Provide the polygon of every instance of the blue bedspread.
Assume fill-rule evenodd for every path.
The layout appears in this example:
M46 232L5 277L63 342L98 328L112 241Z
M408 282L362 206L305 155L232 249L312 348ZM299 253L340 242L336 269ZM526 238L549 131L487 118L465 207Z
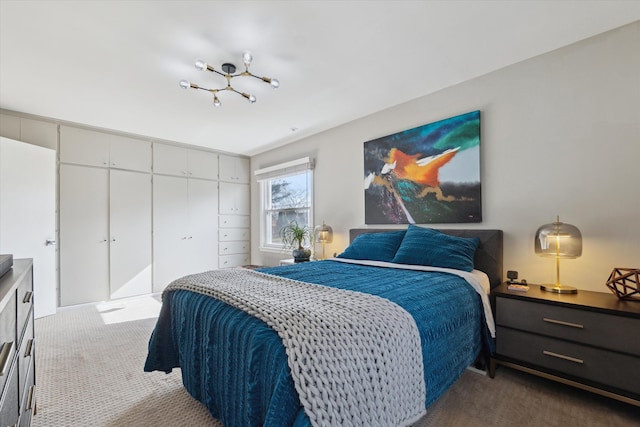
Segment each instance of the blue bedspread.
M309 426L309 421L300 405L289 370L284 346L276 332L260 320L208 296L181 290L164 294L161 312L150 341L145 370L170 372L174 368L181 367L184 386L193 397L202 402L225 427L256 426ZM366 266L328 261L320 261L280 267L266 268L259 271L296 280L374 294L389 299L407 310L416 320L422 340L425 382L427 389L426 408L435 401L448 387L454 383L480 352L487 333L479 295L461 278L447 273L425 272Z

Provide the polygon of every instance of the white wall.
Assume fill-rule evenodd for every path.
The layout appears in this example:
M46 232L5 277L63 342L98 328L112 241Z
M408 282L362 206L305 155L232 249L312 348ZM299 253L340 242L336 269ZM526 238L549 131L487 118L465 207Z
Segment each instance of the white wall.
M304 156L316 158L315 185L315 219L333 226L336 236L327 251L341 252L348 243L348 229L364 225L363 143L375 138L477 109L481 110L481 165L483 222L479 224L435 224L441 228L498 228L504 230L504 268L517 271L531 283L555 281L555 263L552 259L536 257L533 248L533 236L538 226L553 221L556 215L580 229L584 237L583 256L579 259L563 261L561 265L562 281L582 289L609 292L604 284L613 267L640 268L640 48L640 21L629 25L358 120L295 143L254 156L251 163L251 171ZM274 265L286 256L259 252L259 191L254 179L252 185L252 263Z

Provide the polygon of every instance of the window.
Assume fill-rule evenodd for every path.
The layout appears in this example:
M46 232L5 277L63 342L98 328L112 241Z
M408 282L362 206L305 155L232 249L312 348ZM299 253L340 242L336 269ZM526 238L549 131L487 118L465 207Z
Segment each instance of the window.
M282 251L282 246L280 235L280 229L294 220L300 225L306 225L313 229L313 161L308 158L305 158L254 171L260 185L261 199L261 219L260 223L261 235L261 249Z

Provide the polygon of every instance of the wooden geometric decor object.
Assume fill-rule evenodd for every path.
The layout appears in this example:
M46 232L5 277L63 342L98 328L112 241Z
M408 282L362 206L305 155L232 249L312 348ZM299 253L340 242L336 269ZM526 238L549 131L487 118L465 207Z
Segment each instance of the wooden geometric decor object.
M640 301L640 269L622 268L614 268L605 285L620 299Z

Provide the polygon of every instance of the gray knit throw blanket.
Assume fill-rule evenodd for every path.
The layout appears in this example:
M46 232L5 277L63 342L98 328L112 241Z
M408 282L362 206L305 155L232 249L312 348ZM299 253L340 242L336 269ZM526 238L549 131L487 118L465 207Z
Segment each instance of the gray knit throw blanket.
M372 295L301 282L244 269L228 269L187 276L173 282L164 291L183 289L211 296L264 321L279 334L286 349L288 363L300 401L313 426L404 426L416 421L424 414L426 397L420 336L414 320L409 313L391 301Z

